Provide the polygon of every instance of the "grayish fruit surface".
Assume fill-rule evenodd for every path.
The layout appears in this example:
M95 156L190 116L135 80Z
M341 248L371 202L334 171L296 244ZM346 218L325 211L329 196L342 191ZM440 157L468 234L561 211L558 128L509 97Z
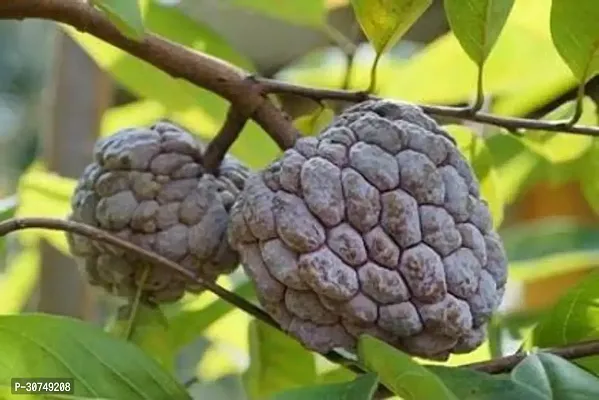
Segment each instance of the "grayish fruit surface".
M243 187L249 170L227 155L216 176L204 172L202 165L202 146L191 134L170 123L160 122L148 128L125 129L97 142L94 149L94 162L88 165L78 182L71 202L72 212L69 218L110 232L143 248L157 253L179 264L205 279L213 281L221 274L232 272L238 265L238 254L229 246L226 234L230 208ZM92 285L100 286L117 295L128 296L141 286L153 301L162 302L176 301L187 291L200 291L200 287L190 283L173 271L149 265L135 256L114 247L91 241L79 235L67 234L71 252L80 259ZM149 275L142 280L146 269Z
M451 137L416 106L389 101L367 101L346 110L316 137L302 138L266 169L250 177L232 209L228 234L231 245L239 251L245 270L255 284L261 304L283 328L310 349L325 352L337 347L353 350L360 333L371 334L413 355L433 359L445 359L452 353L466 353L479 346L486 338L486 324L501 302L507 277L507 259L501 240L493 230L491 217L486 202L480 197L478 180Z

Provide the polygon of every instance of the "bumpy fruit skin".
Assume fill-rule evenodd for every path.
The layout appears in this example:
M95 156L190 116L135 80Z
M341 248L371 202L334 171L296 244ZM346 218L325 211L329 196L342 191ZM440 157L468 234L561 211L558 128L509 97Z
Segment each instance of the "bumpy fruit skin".
M100 228L178 263L203 278L213 281L221 274L232 272L238 266L239 256L228 244L226 233L231 205L243 187L249 171L237 161L227 156L220 166L217 176L205 173L202 164L202 146L191 134L168 122L160 122L150 127L125 129L97 142L94 148L94 162L87 166L79 180L71 200L72 210L70 219ZM119 296L132 295L140 284L150 299L156 302L176 301L187 291L200 291L201 287L192 285L174 272L161 267L145 268L148 264L135 256L115 247L91 241L79 235L67 234L71 252L81 260L90 283ZM143 284L144 271L150 271Z
M476 177L448 134L416 106L388 101L367 101L346 110L316 137L303 137L266 169L249 177L244 190L233 206L228 234L230 242L240 253L245 270L255 284L259 301L278 323L307 348L322 352L337 348L355 350L357 337L363 333L373 335L410 354L426 358L444 360L452 353L466 353L479 346L486 337L486 324L502 299L507 277L507 260L501 240L493 230L491 217L486 202L481 199Z

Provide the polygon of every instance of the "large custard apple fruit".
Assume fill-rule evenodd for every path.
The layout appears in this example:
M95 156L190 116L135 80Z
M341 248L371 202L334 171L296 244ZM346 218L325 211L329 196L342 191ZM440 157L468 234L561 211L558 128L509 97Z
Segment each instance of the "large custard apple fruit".
M97 142L94 149L94 162L87 166L79 180L72 198L70 219L98 227L180 264L202 278L213 281L221 274L232 272L238 266L239 256L228 244L226 232L229 219L229 209L244 186L249 170L229 156L224 159L216 175L206 173L202 166L203 146L189 133L177 126L167 122L160 122L150 127L125 129ZM117 248L89 240L77 234L67 234L71 252L80 259L92 285L99 286L116 295L127 296L135 292L140 285L151 301L160 302L177 301L186 291L201 291L201 286L189 282L175 272L159 266L151 266L134 255Z
M256 286L258 299L267 312L290 334L311 350L326 352L334 348L355 349L357 338L362 333L373 335L410 354L426 358L444 360L451 354L469 352L485 340L487 322L502 300L507 276L506 255L500 238L494 231L487 203L481 198L476 177L450 136L419 108L406 104L381 100L364 102L347 109L316 137L303 137L267 168L249 177L244 190L233 206L228 232L230 243L240 254L244 269Z

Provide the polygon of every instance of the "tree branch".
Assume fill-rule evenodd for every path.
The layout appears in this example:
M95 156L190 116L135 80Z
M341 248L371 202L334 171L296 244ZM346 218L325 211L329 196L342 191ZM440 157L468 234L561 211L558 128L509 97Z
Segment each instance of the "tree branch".
M539 351L550 353L561 357L565 359L571 360L599 354L599 340L593 340L591 341L581 342L561 347L541 349ZM474 369L481 372L485 372L491 374L498 374L510 371L529 354L524 353L518 353L508 356L487 361L464 365L460 366Z
M580 125L571 125L569 121L544 121L533 119L501 116L474 110L470 107L457 107L426 105L417 105L425 112L434 115L449 117L503 127L511 131L523 129L539 130L593 136L599 136L599 127L595 127ZM381 99L364 91L353 91L333 89L323 89L305 86L264 78L254 77L256 83L262 85L264 93L286 93L306 97L316 101L331 100L337 100L357 103L371 99Z
M125 51L149 63L176 78L181 78L217 94L230 101L241 114L254 119L273 139L284 150L293 145L299 133L274 104L262 94L256 84L246 79L248 73L226 62L203 53L189 50L173 42L149 33L139 42L126 37L100 12L85 2L77 0L0 0L0 19L26 19L31 18L51 20L71 25L80 31L88 33Z
M206 170L214 175L218 169L227 152L242 131L247 121L247 117L244 116L237 112L233 106L231 106L227 114L226 119L219 132L210 142L206 148L203 155L203 165Z

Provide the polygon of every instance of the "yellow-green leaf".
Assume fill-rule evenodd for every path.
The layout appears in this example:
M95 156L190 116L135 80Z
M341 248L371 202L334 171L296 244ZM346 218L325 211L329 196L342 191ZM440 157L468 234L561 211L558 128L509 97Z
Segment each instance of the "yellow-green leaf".
M252 320L249 327L250 355L250 365L244 377L246 388L250 398L263 399L283 390L296 388L317 382L316 369L312 353L302 347L300 343L260 321Z
M464 50L468 55L478 66L482 66L486 60L497 40L505 24L515 0L445 0L444 4L447 17L452 30L454 34Z
M599 72L599 23L599 2L595 0L551 0L551 16L550 25L553 42L561 57L570 68L580 83L584 83Z
M139 7L138 0L92 0L92 4L94 5L104 12L113 24L125 35L135 40L138 40L142 38L144 33L144 27Z
M335 115L333 111L329 108L324 107L320 108L311 114L304 115L295 119L293 123L296 128L304 135L310 136L318 134L322 129L332 121Z
M432 4L432 0L352 0L351 2L360 26L378 54L381 54L396 43Z

